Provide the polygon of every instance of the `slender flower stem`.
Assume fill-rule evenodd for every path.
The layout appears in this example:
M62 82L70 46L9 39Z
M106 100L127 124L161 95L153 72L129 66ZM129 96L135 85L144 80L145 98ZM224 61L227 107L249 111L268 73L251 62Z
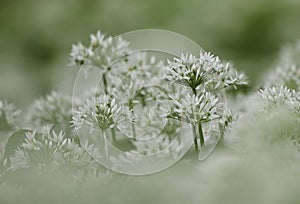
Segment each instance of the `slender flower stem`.
M198 133L200 140L200 146L203 147L205 142L204 139L204 137L203 130L201 122L199 122L198 125ZM197 149L195 150L199 150L198 149L197 137L196 130L194 130L195 129L196 129L195 125L193 125L193 129L194 128L193 130L194 134L194 139L195 147L197 144ZM195 87L191 87L193 92L195 96L197 96L197 92Z
M204 143L204 136L201 122L199 122L198 125L198 131L200 139L200 146L203 147Z
M136 131L135 124L133 123L131 124L132 128L133 138L136 139Z
M102 77L103 81L105 94L108 94L107 85L107 80L105 72Z
M194 138L195 151L198 152L198 148L199 150L198 146L197 137L196 126L192 124L192 126Z
M115 131L115 128L112 128L111 130L111 134L112 138L111 136L113 144L116 144L117 143Z

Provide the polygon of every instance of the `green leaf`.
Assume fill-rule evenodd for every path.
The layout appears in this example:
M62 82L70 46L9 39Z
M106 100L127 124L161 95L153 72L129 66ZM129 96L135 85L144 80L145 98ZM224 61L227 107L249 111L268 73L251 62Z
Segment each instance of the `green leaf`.
M24 130L20 130L12 134L9 138L5 148L5 151L2 163L3 165L4 160L7 159L7 162L10 162L9 159L14 153L17 149L19 147L24 143L25 143L26 134L24 133L32 131L28 130L22 129Z

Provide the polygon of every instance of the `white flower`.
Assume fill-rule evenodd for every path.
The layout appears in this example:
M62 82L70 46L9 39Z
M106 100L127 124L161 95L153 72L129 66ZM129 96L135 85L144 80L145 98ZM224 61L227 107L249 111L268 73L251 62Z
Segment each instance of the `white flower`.
M90 45L94 48L101 46L103 46L105 43L105 35L100 32L102 31L97 31L96 35L91 34L90 37Z
M73 45L71 50L70 57L71 65L83 65L83 64L104 69L109 68L115 60L119 59L127 55L129 51L128 47L129 43L120 37L112 38L111 36L107 37L99 31L94 35L90 35L90 43L88 46L84 46L81 42L76 45ZM92 67L86 66L88 69Z
M225 64L217 57L208 52L200 52L199 57L187 54L183 55L179 58L175 58L174 61L168 61L168 64L165 68L165 72L163 78L169 81L179 83L189 87L193 90L194 94L196 89L206 90L216 92L221 89L226 88L231 86L235 87L239 85L247 84L245 78L243 74L238 74L236 70L233 69L229 63Z
M89 98L83 105L78 108L73 117L73 123L76 129L79 129L85 126L88 126L91 132L98 128L99 128L103 131L109 128L114 128L118 123L122 121L124 117L121 113L121 107L116 103L116 99L107 95L99 95L101 96L93 97Z
M82 65L87 61L89 60L89 57L93 56L94 53L93 53L92 49L84 46L83 45L82 43L80 43L72 45L72 49L70 55L70 61L71 65Z
M206 92L198 96L192 95L188 93L184 98L180 98L178 99L171 97L175 106L169 113L169 117L175 119L182 120L189 123L194 124L212 121L212 120L219 119L222 117L222 113L220 111L223 105L216 96L213 95L208 92Z

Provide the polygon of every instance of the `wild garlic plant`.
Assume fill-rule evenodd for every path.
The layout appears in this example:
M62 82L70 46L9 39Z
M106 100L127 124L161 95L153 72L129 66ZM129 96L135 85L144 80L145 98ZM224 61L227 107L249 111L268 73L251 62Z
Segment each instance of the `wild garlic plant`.
M198 152L198 137L202 148L205 144L205 138L202 125L209 122L223 119L223 111L226 106L222 98L222 93L225 88L232 87L236 88L241 85L246 85L247 83L243 74L239 74L229 63L225 63L220 60L219 57L215 56L208 52L200 52L199 56L195 56L190 54L183 55L183 53L180 58L175 58L171 61L169 60L167 65L165 68L163 78L173 84L179 84L187 87L189 90L183 98L178 94L179 98L171 96L175 106L169 111L168 117L173 118L190 123L193 131L195 148Z
M122 139L125 135L137 149L142 151L142 146L146 147L150 147L153 141L146 142L138 142L135 140L145 140L153 138L161 133L167 120L163 118L164 124L161 118L164 102L168 100L168 95L163 87L165 86L160 79L161 67L163 67L163 60L157 60L154 55L150 55L146 52L130 52L129 43L121 38L117 38L105 37L100 31L95 35L91 35L90 45L82 51L77 51L83 49L84 45L80 44L73 46L70 56L71 62L73 64L83 65L83 69L89 70L90 69L97 69L103 71L102 80L94 95L90 96L75 112L73 119L73 123L76 129L88 126L91 133L98 128L102 133L102 135L111 135L111 141L116 144L118 139ZM90 53L84 55L82 53ZM145 152L150 152L146 149Z

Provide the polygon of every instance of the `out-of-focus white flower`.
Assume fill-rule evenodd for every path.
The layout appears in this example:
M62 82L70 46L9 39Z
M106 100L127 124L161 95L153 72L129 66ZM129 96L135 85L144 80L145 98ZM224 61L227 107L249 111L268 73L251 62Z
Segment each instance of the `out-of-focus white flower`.
M300 65L300 39L299 41L293 44L287 45L282 49L279 58L279 66L285 66L290 67L288 66L296 65L298 68Z
M281 85L281 86L266 88L264 90L260 90L259 93L262 99L263 104L266 111L270 111L274 109L282 107L286 107L290 109L294 112L299 116L300 116L300 93L299 91L291 90L286 87Z
M31 106L29 114L29 120L32 121L36 128L38 128L49 125L62 125L62 126L67 128L71 126L72 112L72 97L68 96L54 91L44 97L39 99L35 101L33 105Z
M21 112L21 110L17 108L16 107L15 105L4 100L0 100L0 130L3 129L14 129L17 127L17 123L16 121L19 116L20 116Z
M70 61L71 65L82 65L89 60L90 57L94 55L94 54L91 48L86 47L81 43L77 43L79 44L73 44L72 47L70 55Z
M90 37L90 43L88 46L84 46L81 42L76 45L73 45L70 55L70 59L71 65L89 65L103 69L107 69L114 61L123 57L127 55L129 51L128 47L130 43L126 41L119 37L113 38L110 36L107 37L99 31L94 35L92 34Z
M282 85L285 86L290 89L296 90L300 90L300 65L298 66L294 64L292 65L287 65L279 67L277 67L276 71L270 75L270 76L267 80L267 87L274 86L278 86Z

